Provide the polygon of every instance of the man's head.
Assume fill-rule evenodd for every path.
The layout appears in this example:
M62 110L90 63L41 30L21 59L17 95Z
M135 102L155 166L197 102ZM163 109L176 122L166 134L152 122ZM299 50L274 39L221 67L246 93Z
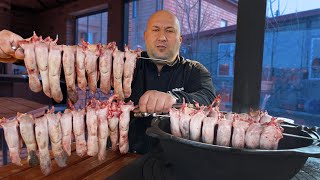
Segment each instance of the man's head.
M161 10L151 15L148 22L146 30L144 34L147 52L149 57L159 59L165 59L171 61L175 59L179 52L179 50L182 40L180 32L180 27L179 22L177 18L174 14L170 12L165 10Z

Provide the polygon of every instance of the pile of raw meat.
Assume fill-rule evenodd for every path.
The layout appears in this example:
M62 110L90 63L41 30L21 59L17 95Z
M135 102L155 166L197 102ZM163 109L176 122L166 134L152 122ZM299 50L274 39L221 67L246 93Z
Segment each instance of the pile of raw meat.
M117 49L115 42L104 44L90 45L89 43L82 41L82 45L68 46L70 45L57 45L57 37L54 41L49 37L43 39L35 34L32 37L26 40L20 41L19 44L24 50L25 57L24 61L29 75L29 87L34 92L40 92L43 88L43 92L49 97L52 98L58 103L62 101L63 97L60 86L60 77L62 66L64 73L69 100L73 103L77 102L78 98L76 90L76 83L81 90L86 90L87 86L92 93L96 93L97 89L97 82L100 77L100 89L104 94L108 94L111 88L111 86L114 87L114 94L117 94L120 100L131 96L131 85L137 57L141 52L141 50L134 51L129 49L126 45L124 53ZM42 86L39 78L39 71L41 76Z
M196 106L196 108L192 108L188 107L188 104L183 103L181 109L172 108L170 111L170 117L171 133L175 136L195 141L200 141L205 143L237 148L261 149L276 150L278 147L279 140L283 138L282 133L283 129L280 125L281 121L271 116L266 112L258 111L252 111L249 113L243 113L239 114L228 112L230 113L224 113L219 111L219 105L213 107L214 104L219 104L220 100L219 95L210 106Z
M76 144L76 154L81 157L85 155L93 156L97 155L99 160L103 160L106 158L107 140L110 135L112 150L120 150L120 153L127 153L129 149L128 134L129 129L130 113L134 108L132 101L127 103L120 101L113 101L117 97L112 95L107 102L103 102L93 99L88 103L85 109L81 109L75 110L71 104L71 109L67 109L62 113L54 113L54 108L50 109L44 116L34 119L32 115L19 113L14 120L10 120L3 118L0 123L4 130L5 138L9 148L10 156L12 163L21 166L20 152L22 139L26 145L28 152L28 159L29 165L34 166L38 165L40 160L41 171L46 175L50 173L51 169L51 160L49 152L49 138L50 136L51 148L56 162L59 167L66 167L67 156L71 156L71 146L73 134ZM87 139L84 137L87 133Z

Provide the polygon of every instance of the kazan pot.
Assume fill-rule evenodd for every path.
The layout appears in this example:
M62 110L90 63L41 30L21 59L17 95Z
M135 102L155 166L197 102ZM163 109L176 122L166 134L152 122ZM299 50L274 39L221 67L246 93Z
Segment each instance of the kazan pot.
M304 165L309 157L313 157L320 158L320 152L319 141L298 138L286 136L280 140L278 150L245 149L240 149L209 144L189 140L173 136L170 132L170 118L167 117L163 118L154 118L151 127L147 129L146 133L150 136L159 139L161 144L166 161L171 164L175 174L181 179L185 180L190 179L241 179L250 180L248 179L259 180L263 179L270 180L278 179L283 180L290 179L295 176ZM305 131L293 126L283 127L285 133L320 139L319 135L313 131Z

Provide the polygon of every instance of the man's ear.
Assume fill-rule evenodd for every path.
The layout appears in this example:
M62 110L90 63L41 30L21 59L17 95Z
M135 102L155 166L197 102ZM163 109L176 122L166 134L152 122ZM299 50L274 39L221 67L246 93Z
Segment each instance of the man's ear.
M182 36L180 36L179 41L180 39L180 43L182 43Z

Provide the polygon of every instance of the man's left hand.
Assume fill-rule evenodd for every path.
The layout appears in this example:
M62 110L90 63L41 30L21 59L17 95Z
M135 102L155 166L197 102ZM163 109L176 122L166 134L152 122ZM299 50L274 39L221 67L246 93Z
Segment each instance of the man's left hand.
M176 99L171 95L167 93L159 91L153 90L148 90L150 91L146 91L141 97L139 101L139 108L140 112L157 113L168 113L173 104L177 103L176 102Z

